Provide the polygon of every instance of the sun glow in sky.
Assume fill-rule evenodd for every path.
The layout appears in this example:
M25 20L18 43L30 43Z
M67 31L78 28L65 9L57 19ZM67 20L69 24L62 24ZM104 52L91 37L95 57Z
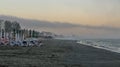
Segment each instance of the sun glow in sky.
M120 22L120 0L1 0L0 3L0 14L17 16L19 17L35 19L42 20L54 21L67 22L79 24L90 25L115 25L115 26L119 24L115 24Z

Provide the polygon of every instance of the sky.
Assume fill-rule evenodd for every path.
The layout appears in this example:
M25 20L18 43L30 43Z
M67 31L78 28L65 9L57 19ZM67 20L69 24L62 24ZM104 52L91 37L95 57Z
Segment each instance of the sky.
M35 19L40 20L44 20L54 22L59 21L57 22L66 23L79 24L83 25L92 26L100 26L116 28L120 28L120 0L0 0L0 14L3 15L10 15L25 18ZM108 32L106 29L106 31L101 31L99 32L99 30L92 30L92 32L95 32L95 35L98 36L98 31L101 36L102 35L106 34L104 35L111 34L108 36L113 36L117 34L119 33L114 34L114 32L119 32L117 31L112 31ZM90 34L85 32L89 31L91 31L87 29L84 29L88 31L81 31L87 34L86 35ZM103 32L105 33L100 33ZM78 30L77 28L76 30ZM72 30L71 32L73 32ZM107 31L107 34L106 32Z

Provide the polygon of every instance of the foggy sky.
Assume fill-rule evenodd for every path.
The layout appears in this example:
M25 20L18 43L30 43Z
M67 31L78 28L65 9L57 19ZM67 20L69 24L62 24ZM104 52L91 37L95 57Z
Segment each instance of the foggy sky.
M15 16L23 18L35 19L44 21L48 21L54 23L54 25L52 27L49 23L44 25L44 28L40 28L46 30L47 30L64 34L73 34L88 37L94 37L99 38L99 37L103 38L112 37L116 38L119 37L120 19L120 0L1 0L0 3L0 14L3 15L8 15ZM74 24L76 25L72 25L77 27L68 27L70 24L66 25L68 24L65 23L70 23ZM56 29L52 28L53 27L57 27ZM64 25L60 23L64 23L66 24ZM61 22L59 23L55 23L56 22ZM77 25L76 24L79 24L80 26ZM38 26L40 25L36 26L36 27L40 27ZM36 24L33 25L37 25L37 22ZM50 28L46 28L49 27L50 25ZM60 25L55 25L58 24ZM66 27L67 27L67 28L63 28ZM33 27L35 28L35 26ZM60 31L62 32L59 32Z
M52 32L57 34L70 35L74 35L78 37L79 36L81 38L118 38L116 39L120 38L120 28L118 27L102 26L94 26L86 25L78 24L80 25L76 24L72 24L64 22L65 23L61 22L54 22L46 21L40 20L42 21L38 20L26 19L10 16L8 16L0 15L0 19L10 20L11 21L15 21L19 22L22 27L22 29L34 29L38 31L47 31Z

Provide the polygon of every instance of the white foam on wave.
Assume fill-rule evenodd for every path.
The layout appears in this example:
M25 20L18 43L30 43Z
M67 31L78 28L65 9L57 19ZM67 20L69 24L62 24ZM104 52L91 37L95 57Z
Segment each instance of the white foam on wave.
M77 42L77 43L84 45L91 46L95 48L102 49L114 52L120 53L120 48L118 47L110 46L103 43L104 44L100 44L89 40L90 41L87 41L83 40L82 42L82 40Z

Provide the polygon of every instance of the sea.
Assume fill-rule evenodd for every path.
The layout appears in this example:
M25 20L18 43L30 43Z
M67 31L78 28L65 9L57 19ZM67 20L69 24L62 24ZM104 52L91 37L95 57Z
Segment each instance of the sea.
M77 43L85 45L90 46L101 49L103 49L114 52L120 53L120 39L81 39L77 41Z
M84 45L91 46L95 48L108 50L109 51L120 53L120 39L81 39L78 37L63 37L65 38L61 37L63 38L57 38L55 39L68 40L76 40L76 44L77 43Z

